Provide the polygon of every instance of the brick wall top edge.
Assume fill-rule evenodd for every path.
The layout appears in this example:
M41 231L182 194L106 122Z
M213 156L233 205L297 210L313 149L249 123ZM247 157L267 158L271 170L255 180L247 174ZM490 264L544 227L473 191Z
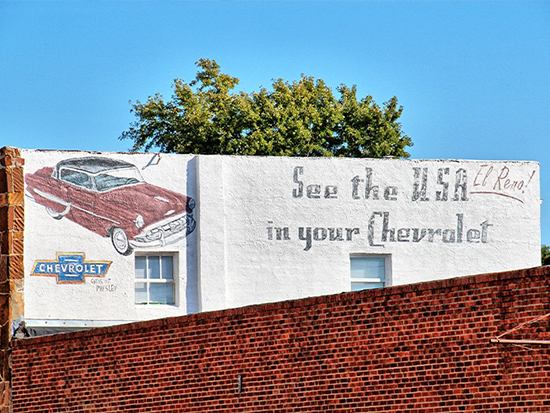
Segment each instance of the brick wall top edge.
M282 309L303 308L326 303L345 302L360 299L364 300L372 297L398 295L405 293L439 290L466 285L480 285L507 280L511 280L532 277L550 276L550 266L544 266L525 269L452 278L448 279L396 286L375 290L367 290L355 292L348 292L332 295L304 298L273 303L261 304L237 308L193 314L184 316L165 318L98 328L90 330L15 340L12 343L13 348L26 347L48 342L71 340L77 340L105 334L110 335L122 332L160 327L168 327L183 324L193 324L241 315L249 315L275 312Z
M0 156L8 156L21 157L19 148L9 146L5 146L1 148L0 149Z

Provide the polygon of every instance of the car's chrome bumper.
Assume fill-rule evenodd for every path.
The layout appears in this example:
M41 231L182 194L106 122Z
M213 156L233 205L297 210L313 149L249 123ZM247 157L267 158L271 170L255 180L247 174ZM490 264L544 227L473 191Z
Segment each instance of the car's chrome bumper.
M146 228L132 240L130 240L130 244L134 247L142 248L163 246L171 244L186 237L188 235L195 230L196 222L192 214L181 214Z

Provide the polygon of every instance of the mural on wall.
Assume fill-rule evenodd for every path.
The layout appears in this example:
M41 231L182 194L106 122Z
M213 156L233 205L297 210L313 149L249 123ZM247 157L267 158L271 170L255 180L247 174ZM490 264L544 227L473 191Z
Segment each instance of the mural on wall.
M107 273L112 262L110 261L85 261L85 253L57 253L56 260L36 260L30 275L39 276L49 276L56 277L58 284L71 283L84 283L87 277L104 277Z
M54 167L44 167L32 174L26 174L26 194L39 204L44 206L47 213L55 220L68 219L97 234L110 238L115 249L119 254L128 255L136 248L158 247L174 243L192 233L196 225L193 215L196 200L185 195L147 183L143 178L135 165L124 161L101 157L83 157L62 160Z
M392 215L390 211L382 209L400 200L414 204L425 204L429 203L459 205L472 201L478 195L504 197L523 205L525 196L536 173L536 169L528 170L518 168L516 164L481 164L472 178L463 167L449 168L412 167L410 177L411 186L404 189L402 184L382 185L377 182L375 170L370 167L366 167L363 174L352 176L346 184L310 182L305 166L295 166L289 176L292 180L291 199L308 199L326 202L343 197L350 199L354 202L367 202L372 208L367 218L365 228L351 227L299 227L292 231L290 227L274 225L273 221L267 221L267 240L272 241L289 241L294 237L304 243L304 250L309 251L316 242L337 241L352 242L359 234L366 233L369 247L382 247L387 243L455 243L484 244L490 242L490 231L494 225L489 217L475 222L466 218L459 208L452 219L442 227L398 227L392 220Z

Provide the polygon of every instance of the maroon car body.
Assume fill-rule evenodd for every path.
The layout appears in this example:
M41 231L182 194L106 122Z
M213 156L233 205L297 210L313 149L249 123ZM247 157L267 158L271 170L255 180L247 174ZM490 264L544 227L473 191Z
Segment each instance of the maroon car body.
M131 253L134 247L150 247L161 246L172 243L188 235L194 230L196 222L193 216L195 201L189 197L145 182L135 165L123 161L100 157L85 157L63 160L54 167L45 167L25 177L27 195L46 208L47 212L55 219L66 218L99 235L111 238L114 247L120 254L127 255Z

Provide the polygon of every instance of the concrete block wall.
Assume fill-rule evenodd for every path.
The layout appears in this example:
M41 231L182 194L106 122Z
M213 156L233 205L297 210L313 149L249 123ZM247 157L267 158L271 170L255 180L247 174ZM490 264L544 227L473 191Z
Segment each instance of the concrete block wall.
M13 341L12 370L13 412L291 412L546 412L550 410L550 346L546 344L514 345L490 342L492 338L550 312L550 266L531 269L466 277L350 293L303 299L124 325L74 333ZM526 325L505 337L510 339L547 340L549 335L548 317Z
M23 301L23 241L24 219L24 188L23 169L24 161L21 157L18 148L5 147L0 150L0 335L0 413L9 412L10 400L10 342L12 331L12 323L23 315L24 308Z

